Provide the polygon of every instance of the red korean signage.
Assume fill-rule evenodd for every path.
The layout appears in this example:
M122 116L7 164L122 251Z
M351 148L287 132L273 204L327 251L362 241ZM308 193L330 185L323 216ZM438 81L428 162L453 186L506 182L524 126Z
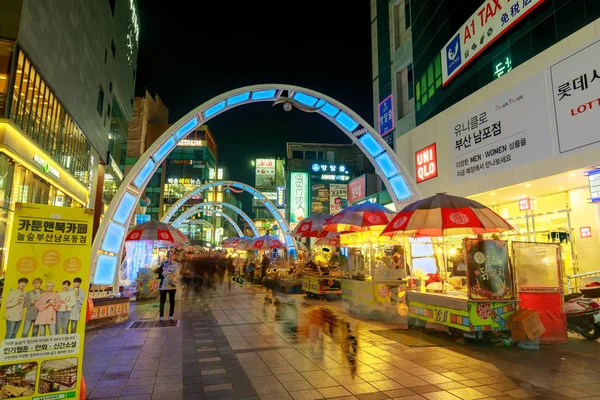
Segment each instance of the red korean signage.
M437 160L436 143L430 145L425 148L420 150L415 153L416 165L416 182L420 183L436 177L438 176L437 164Z
M366 196L366 176L364 175L350 182L347 186L347 190L348 202L351 204L362 199Z
M591 238L592 236L591 227L589 226L585 226L587 227L580 227L580 234L581 238Z
M524 198L519 200L519 210L522 211L532 210L531 203L531 199L529 198Z

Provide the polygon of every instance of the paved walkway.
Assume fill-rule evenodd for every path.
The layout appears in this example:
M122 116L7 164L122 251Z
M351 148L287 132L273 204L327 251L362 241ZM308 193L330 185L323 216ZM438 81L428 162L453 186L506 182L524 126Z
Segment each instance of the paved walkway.
M86 336L84 374L87 383L89 399L220 399L305 400L328 399L426 399L435 400L458 399L600 399L600 343L573 338L568 345L544 346L540 351L527 351L512 347L477 345L442 347L409 347L370 332L375 329L389 329L395 326L349 318L342 303L307 300L300 295L280 296L281 302L296 301L300 319L319 306L329 307L338 317L347 318L358 339L356 358L348 357L348 346L344 347L328 336L313 331L311 336L290 334L290 325L273 304L265 302L265 289L258 286L241 288L234 286L230 292L224 287L201 298L178 301L176 310L177 323L129 330L133 321L155 324L158 314L158 303L137 303L132 309L131 322L90 332Z

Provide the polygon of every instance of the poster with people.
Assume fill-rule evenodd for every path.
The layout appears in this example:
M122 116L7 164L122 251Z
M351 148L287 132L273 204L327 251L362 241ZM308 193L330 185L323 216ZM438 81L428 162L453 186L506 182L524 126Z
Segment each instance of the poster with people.
M0 393L12 398L33 397L37 400L65 398L78 398L82 372L86 308L89 283L93 217L94 210L33 204L16 203L10 238L10 249L5 274L5 281L0 308L0 335L2 342L0 353ZM65 393L57 397L58 392Z

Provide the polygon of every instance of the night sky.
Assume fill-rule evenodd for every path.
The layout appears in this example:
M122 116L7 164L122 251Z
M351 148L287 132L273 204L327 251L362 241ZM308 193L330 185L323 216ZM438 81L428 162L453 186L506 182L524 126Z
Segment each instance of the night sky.
M319 91L344 103L364 118L367 122L372 123L372 90L370 12L369 1L342 3L322 0L295 2L279 1L243 2L208 1L184 2L145 1L138 1L141 22L136 95L142 96L145 88L152 94L158 94L169 109L171 124L202 103L222 93L242 86L264 83L288 83ZM284 112L281 106L273 108L271 102L242 106L213 118L208 124L219 145L219 163L230 171L228 178L254 185L254 171L249 161L262 157L285 157L285 142L309 142L350 143L349 139L336 127L321 116L298 111ZM244 210L250 211L250 198L243 195Z

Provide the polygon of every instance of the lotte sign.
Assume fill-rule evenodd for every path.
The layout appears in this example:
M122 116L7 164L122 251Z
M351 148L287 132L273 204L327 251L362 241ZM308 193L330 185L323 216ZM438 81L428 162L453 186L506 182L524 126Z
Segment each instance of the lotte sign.
M438 176L437 167L437 162L436 143L430 145L425 148L420 150L415 153L416 161L416 176L417 174L416 182L420 183Z

